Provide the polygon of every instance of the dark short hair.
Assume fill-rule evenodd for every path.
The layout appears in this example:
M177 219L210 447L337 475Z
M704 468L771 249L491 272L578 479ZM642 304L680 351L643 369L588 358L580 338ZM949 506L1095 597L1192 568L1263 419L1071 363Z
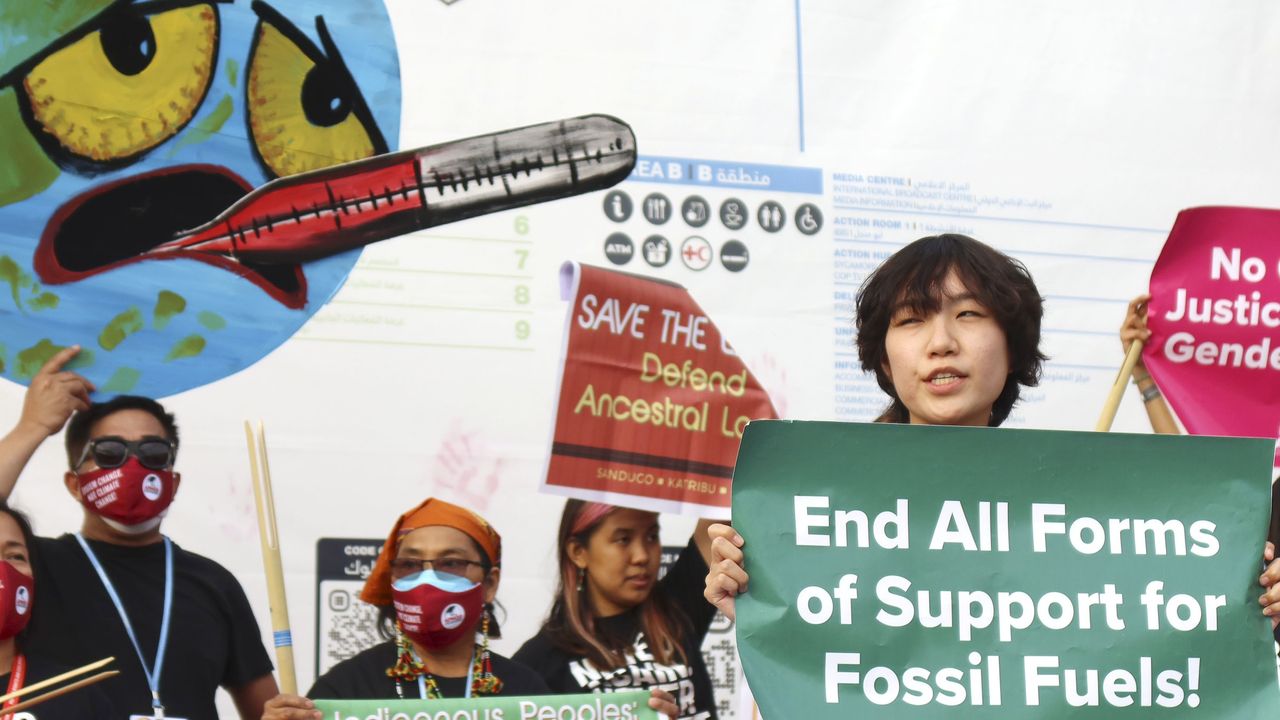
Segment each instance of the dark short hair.
M28 558L35 552L35 536L30 522L26 514L10 506L7 500L0 499L0 512L11 517L19 527L25 543L28 549ZM33 559L31 564L35 565Z
M75 412L68 423L65 434L65 446L69 466L74 471L89 439L90 428L98 421L120 411L129 410L140 410L153 416L163 427L166 438L172 442L176 454L179 443L179 434L174 415L166 411L162 405L153 399L139 396L120 395L106 402L92 404L88 410Z
M990 310L1006 335L1010 374L994 404L989 426L999 426L1008 416L1020 396L1020 386L1037 386L1047 357L1039 350L1044 302L1027 268L1020 262L970 237L957 234L945 234L921 238L900 249L873 271L860 287L856 299L857 348L863 370L875 373L878 384L891 398L891 404L881 418L893 422L908 422L909 415L884 368L886 356L885 338L895 311L904 306L919 312L936 312L941 306L946 278L952 270L977 301Z

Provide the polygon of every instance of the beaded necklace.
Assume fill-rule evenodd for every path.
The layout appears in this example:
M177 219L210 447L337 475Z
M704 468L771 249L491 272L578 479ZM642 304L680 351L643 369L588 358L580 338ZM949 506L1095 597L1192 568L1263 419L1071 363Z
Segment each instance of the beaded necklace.
M417 681L422 699L439 699L443 697L434 676L414 651L410 642L397 621L396 630L397 661L393 667L387 669L386 674L395 680L397 696L404 699L403 682ZM468 677L467 697L499 694L503 686L502 680L492 673L492 662L488 644L489 614L486 610L482 623L482 642L478 652L474 651Z

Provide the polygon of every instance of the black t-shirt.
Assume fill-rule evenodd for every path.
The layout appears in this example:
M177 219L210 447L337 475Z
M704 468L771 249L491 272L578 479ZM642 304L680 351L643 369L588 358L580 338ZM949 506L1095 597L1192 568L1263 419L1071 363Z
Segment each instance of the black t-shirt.
M715 720L717 716L713 688L701 651L701 645L716 611L702 596L708 567L692 540L657 586L655 592L665 593L669 604L683 612L684 620L682 649L689 663L660 664L653 657L643 633L637 608L616 616L596 619L599 636L611 647L625 651L627 665L611 670L600 670L586 657L557 646L545 626L513 655L513 659L538 670L554 693L608 692L658 688L673 694L680 709L679 720Z
M270 673L272 666L244 591L231 573L215 562L173 545L174 583L169 636L160 683L160 695L167 715L195 720L217 720L214 696L218 686L239 687ZM122 673L99 684L121 716L152 713L150 689L137 654L112 601L75 536L67 534L57 538L38 538L33 556L36 594L32 617L27 632L26 647L61 664L77 667L111 655L117 659L111 666ZM116 589L134 629L148 668L153 668L160 633L165 581L165 555L164 542L133 548L89 540L90 545Z
M16 714L13 720L97 720L117 717L108 698L97 683L51 699ZM71 669L51 662L41 656L24 653L27 663L24 686L29 687L37 683L59 675ZM11 675L7 673L0 676L0 691L7 690ZM87 675L71 678L68 683L93 675L96 671ZM29 696L20 696L20 701L29 700ZM37 690L36 694L42 694L50 690ZM4 711L0 709L0 716L4 716Z
M397 651L395 641L385 641L337 664L317 679L306 695L311 698L355 700L360 699L397 699L402 696L397 692L396 681L386 675L386 670L396 663ZM549 691L545 683L539 675L523 665L491 652L492 673L504 683L499 695L508 696L547 695ZM466 693L466 677L446 677L435 675L436 685L444 698L464 698ZM415 681L400 684L404 699L420 698L420 689Z

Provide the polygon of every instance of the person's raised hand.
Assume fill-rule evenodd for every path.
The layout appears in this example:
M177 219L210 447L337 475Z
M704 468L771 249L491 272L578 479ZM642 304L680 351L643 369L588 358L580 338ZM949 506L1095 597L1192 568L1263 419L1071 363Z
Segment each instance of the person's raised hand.
M735 596L747 589L748 576L744 568L744 554L742 548L745 541L731 526L719 523L709 526L707 532L712 541L711 546L712 560L705 583L704 597L731 620L736 620L735 605Z
M81 351L78 345L63 349L49 359L33 377L25 396L19 427L48 436L58 434L73 412L87 410L90 405L90 394L96 390L93 384L81 376L63 368Z
M1128 306L1124 322L1120 329L1120 337L1123 349L1126 354L1133 340L1140 340L1145 344L1152 334L1147 325L1147 316L1148 304L1151 298L1151 294L1142 294L1133 299Z

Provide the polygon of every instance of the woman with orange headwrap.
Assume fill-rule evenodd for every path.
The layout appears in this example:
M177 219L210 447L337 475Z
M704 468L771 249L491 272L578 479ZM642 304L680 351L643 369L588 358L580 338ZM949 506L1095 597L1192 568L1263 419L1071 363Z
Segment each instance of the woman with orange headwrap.
M433 497L400 516L392 530L361 593L361 599L382 609L386 634L394 637L336 665L319 678L307 694L311 698L356 699L471 697L501 694L511 696L548 694L547 686L534 671L488 650L488 638L499 634L492 610L500 578L501 540L497 532L474 512ZM263 720L301 720L322 717L307 698L281 694L267 703Z
M550 694L542 677L519 663L489 651L488 638L500 636L492 611L500 577L501 539L497 532L477 514L442 500L430 498L401 516L393 527L362 590L361 599L380 608L384 619L384 633L393 638L343 661L318 678L306 696L326 699L463 698L493 695L520 696ZM309 698L282 694L267 702L262 720L323 720ZM654 691L648 704L658 712L673 715L676 709L675 700L668 692Z

